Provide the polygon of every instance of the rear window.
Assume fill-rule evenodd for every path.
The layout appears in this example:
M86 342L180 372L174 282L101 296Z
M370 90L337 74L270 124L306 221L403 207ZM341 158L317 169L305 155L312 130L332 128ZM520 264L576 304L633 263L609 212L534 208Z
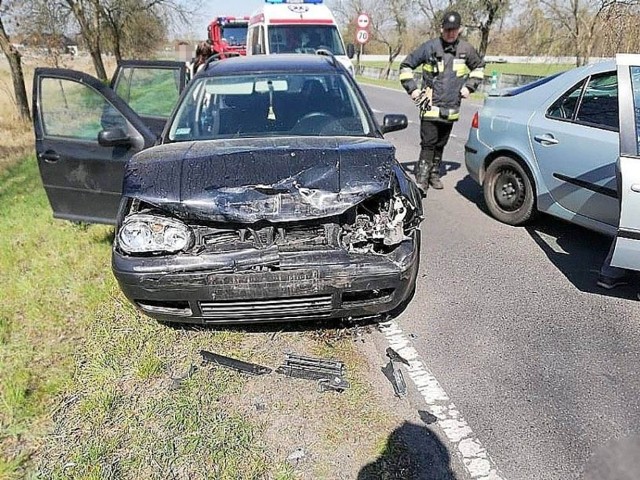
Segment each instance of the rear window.
M508 91L504 96L516 96L520 94L538 87L545 84L565 72L560 72L555 74L545 77L519 87L516 87Z

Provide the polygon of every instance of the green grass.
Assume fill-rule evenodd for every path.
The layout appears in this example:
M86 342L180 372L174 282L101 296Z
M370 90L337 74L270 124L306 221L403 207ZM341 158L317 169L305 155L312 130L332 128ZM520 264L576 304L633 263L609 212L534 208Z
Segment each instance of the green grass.
M241 333L171 330L139 315L121 296L110 272L111 227L79 225L53 220L37 171L35 159L31 157L0 174L0 271L0 341L0 470L3 478L22 478L29 472L49 478L102 478L117 468L140 473L139 478L166 478L173 471L187 472L190 477L203 477L216 471L216 478L254 478L283 468L274 461L267 465L262 444L256 440L261 426L236 414L229 414L219 399L238 391L244 379L229 372L206 370L186 382L177 392L168 388L171 376L183 373L200 348L225 349L240 342ZM56 438L45 437L53 429ZM39 444L37 459L32 458Z
M485 76L490 76L493 71L499 73L524 75L547 76L559 72L568 70L576 66L572 64L549 64L509 63L488 63L485 67ZM382 68L386 66L386 62L362 62L362 65L373 67ZM399 62L394 62L391 69L397 70L400 64Z
M168 117L172 111L179 97L177 72L173 70L154 68L152 69L126 69L120 74L122 79L119 83L116 91L138 115Z
M309 432L313 450L305 467L309 478L336 478L336 456L356 474L360 462L367 463L395 423L367 379L370 367L349 338L337 339L329 347L320 335L295 331L280 333L275 341L269 332L247 334L241 330L169 329L138 313L121 294L109 267L113 227L72 223L54 220L39 178L36 161L32 155L0 173L0 314L0 478L102 479L107 478L273 478L283 480L299 478L300 472L286 462L286 455L299 445L301 431ZM200 364L199 350L203 348L257 363L275 366L282 359L281 352L288 350L342 360L347 364L352 388L340 395L319 394L312 383L274 375L257 379ZM258 416L251 403L256 396L265 398L269 416ZM196 371L178 385L173 380L192 370Z

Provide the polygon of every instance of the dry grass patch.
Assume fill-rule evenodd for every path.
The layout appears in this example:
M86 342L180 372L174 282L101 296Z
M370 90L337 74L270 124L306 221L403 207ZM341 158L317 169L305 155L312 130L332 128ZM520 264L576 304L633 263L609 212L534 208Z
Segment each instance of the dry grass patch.
M0 123L11 143L2 144L7 153L0 170L0 349L0 478L217 478L222 479L271 478L276 479L355 478L363 465L390 449L386 439L399 420L386 411L385 401L373 379L374 375L350 333L331 326L298 324L250 329L170 329L139 314L122 296L110 270L111 227L80 225L53 220L33 156L31 130L4 118ZM279 376L250 377L200 363L201 348L274 367L282 363L285 351L341 360L347 364L351 388L342 393L319 393L314 382ZM305 455L297 461L286 460L299 447ZM1 73L0 84L8 77Z

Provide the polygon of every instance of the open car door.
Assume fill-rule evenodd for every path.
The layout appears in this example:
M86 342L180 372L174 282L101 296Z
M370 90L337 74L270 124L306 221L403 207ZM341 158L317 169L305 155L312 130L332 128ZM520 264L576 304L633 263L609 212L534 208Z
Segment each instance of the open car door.
M112 78L111 87L139 116L156 136L160 135L177 102L180 95L186 85L187 71L185 62L165 61L121 60Z
M33 92L33 118L37 159L43 184L55 218L94 223L114 223L121 198L125 162L136 153L153 145L157 137L139 116L107 85L95 78L81 72L63 69L37 68L34 75Z
M618 54L616 58L619 89L620 141L620 156L618 162L618 188L620 200L620 217L618 230L615 242L615 248L611 263L613 266L640 271L640 114L640 55L634 54Z

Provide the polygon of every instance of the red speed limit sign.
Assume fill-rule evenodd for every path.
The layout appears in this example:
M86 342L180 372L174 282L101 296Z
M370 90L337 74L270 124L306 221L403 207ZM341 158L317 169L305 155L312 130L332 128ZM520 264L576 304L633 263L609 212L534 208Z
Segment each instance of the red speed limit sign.
M359 29L366 29L368 28L370 23L370 19L368 15L366 13L362 13L358 16L357 21L357 25Z
M367 30L361 29L357 31L356 35L356 39L358 43L363 44L367 43L369 39L369 34Z

